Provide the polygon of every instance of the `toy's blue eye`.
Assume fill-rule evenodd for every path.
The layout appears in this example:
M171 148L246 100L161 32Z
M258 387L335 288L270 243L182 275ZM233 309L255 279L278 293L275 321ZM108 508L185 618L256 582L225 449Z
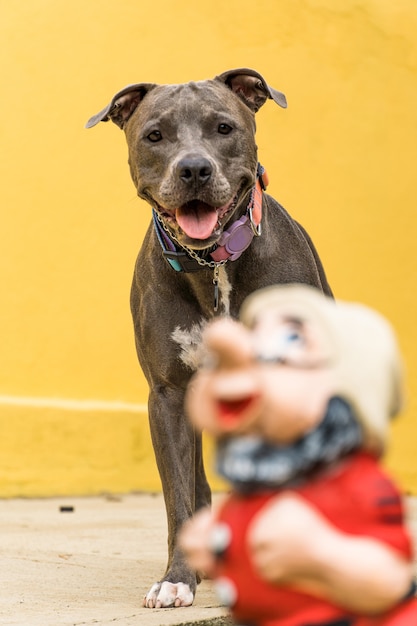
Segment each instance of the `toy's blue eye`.
M289 343L303 342L303 336L299 333L296 331L291 331L293 332L289 332L286 337L286 341Z
M291 333L293 334L288 335L288 340L292 342L295 341L299 340L300 338L299 334L295 333Z

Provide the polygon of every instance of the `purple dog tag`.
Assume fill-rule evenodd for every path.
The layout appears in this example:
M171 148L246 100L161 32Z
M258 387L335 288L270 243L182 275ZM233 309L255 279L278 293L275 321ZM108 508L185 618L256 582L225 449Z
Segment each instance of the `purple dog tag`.
M246 222L242 224L237 224L235 228L230 232L230 235L225 245L226 250L230 253L230 260L235 260L242 252L248 248L253 238L253 232L251 228L248 224L246 219Z
M236 260L241 254L245 250L249 247L254 235L253 231L249 224L249 218L245 215L235 222L232 225L229 230L224 232L218 243L218 248L211 253L212 258L217 262L225 259Z

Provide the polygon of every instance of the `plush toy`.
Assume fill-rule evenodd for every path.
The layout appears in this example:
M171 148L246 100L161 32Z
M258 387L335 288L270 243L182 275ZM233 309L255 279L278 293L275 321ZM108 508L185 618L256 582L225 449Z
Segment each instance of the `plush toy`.
M405 526L400 493L379 465L386 445L389 419L400 411L402 398L402 369L395 339L388 323L379 314L363 306L333 301L310 287L290 285L265 288L250 296L243 305L240 322L220 318L207 327L202 340L207 352L205 362L192 381L187 394L186 409L194 425L211 433L216 439L217 470L231 485L233 489L217 512L201 511L182 529L181 546L191 566L213 578L221 600L230 607L235 624L253 626L417 626L417 605L412 568L412 545Z

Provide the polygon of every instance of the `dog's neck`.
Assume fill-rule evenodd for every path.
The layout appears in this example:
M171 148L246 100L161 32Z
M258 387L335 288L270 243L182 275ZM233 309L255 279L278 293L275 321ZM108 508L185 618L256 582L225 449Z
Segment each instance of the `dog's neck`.
M214 269L230 260L232 261L238 259L251 243L254 236L261 236L262 206L262 195L268 184L268 178L265 170L258 162L256 182L251 194L250 200L245 213L241 218L233 222L222 234L214 249L204 258L195 251L178 243L171 233L166 230L163 223L155 209L153 209L153 219L154 227L164 255L167 261L175 271L184 272L194 272L208 267Z

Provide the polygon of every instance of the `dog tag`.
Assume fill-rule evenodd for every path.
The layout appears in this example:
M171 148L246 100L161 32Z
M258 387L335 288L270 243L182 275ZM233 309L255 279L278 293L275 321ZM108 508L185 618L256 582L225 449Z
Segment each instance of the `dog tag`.
M218 309L219 299L219 290L218 283L219 271L219 267L215 265L213 278L214 292L214 310L216 313Z

